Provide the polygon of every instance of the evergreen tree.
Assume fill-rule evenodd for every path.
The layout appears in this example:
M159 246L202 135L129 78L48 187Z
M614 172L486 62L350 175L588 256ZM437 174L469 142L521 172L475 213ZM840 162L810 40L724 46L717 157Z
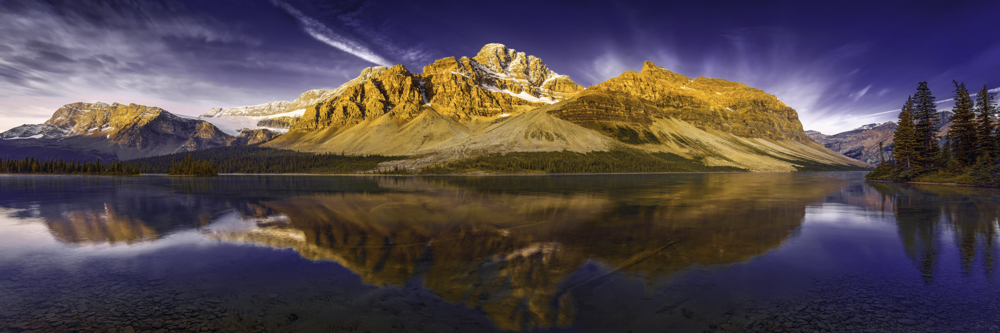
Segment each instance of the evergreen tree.
M940 166L944 168L949 172L956 173L961 171L962 167L961 163L953 157L953 149L950 140L945 140L941 146L941 149L937 156L935 163Z
M884 146L884 145L883 141L879 141L879 146L880 164L878 165L885 165Z
M914 103L912 97L909 96L899 115L899 120L898 125L894 133L894 140L893 157L896 163L897 169L904 178L908 178L912 174L915 167L919 169L919 165L917 157L918 147L920 145L917 134L913 115L914 111Z
M974 109L974 103L964 84L953 81L955 87L955 104L953 108L953 114L951 118L952 125L947 137L951 144L951 150L953 150L954 159L963 167L970 166L975 163L978 156L978 150L979 136Z
M918 83L917 93L913 96L915 128L919 144L914 159L915 162L919 162L923 167L933 168L935 157L939 151L937 143L937 135L938 131L936 127L940 120L939 120L936 108L935 99L930 90L926 81Z
M994 137L994 132L997 127L993 117L997 108L993 105L996 94L989 92L985 84L982 89L977 95L975 108L977 116L979 145L979 154L982 156L993 154L997 147L997 139L1000 135Z

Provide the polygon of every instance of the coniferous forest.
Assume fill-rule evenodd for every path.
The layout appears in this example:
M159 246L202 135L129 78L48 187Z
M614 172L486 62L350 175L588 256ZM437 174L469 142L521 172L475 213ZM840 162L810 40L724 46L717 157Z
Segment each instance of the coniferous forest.
M136 166L119 161L108 163L103 163L98 160L94 162L86 162L73 160L69 161L58 159L42 160L35 158L26 157L21 159L0 158L0 174L56 174L79 175L136 175L140 173Z
M953 81L955 104L952 111L950 131L943 138L935 126L945 119L939 119L935 98L925 82L919 82L916 93L904 103L899 116L898 126L894 134L893 154L890 158L865 177L875 180L932 182L939 183L956 183L989 186L1000 186L1000 146L998 142L1000 135L997 130L995 94L989 92L985 85L978 93L971 95L965 84Z

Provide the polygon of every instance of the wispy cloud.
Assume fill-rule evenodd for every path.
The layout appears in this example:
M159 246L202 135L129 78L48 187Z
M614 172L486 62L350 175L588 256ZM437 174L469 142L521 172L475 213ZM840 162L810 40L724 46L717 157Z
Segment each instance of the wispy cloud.
M617 76L628 70L639 70L643 64L637 60L630 61L615 52L608 50L608 51L589 62L582 65L580 71L585 77L585 83L596 84Z
M855 102L867 94L867 93L872 86L873 85L869 85L854 93L850 94L850 98L851 96Z
M877 116L882 115L896 113L901 111L901 109L895 109L893 110L885 111L869 114L858 116L851 119L863 119ZM947 99L935 101L935 104L941 104L945 103L954 102L954 98L949 98ZM996 93L1000 92L1000 88L993 88L993 89L986 90L990 93ZM969 95L973 97L978 96L978 93L977 93L973 93Z
M370 62L387 67L394 64L383 57L357 41L351 39L335 32L319 21L307 16L287 3L273 1L275 5L281 8L294 17L300 22L304 31L312 37L326 44Z
M101 101L155 105L177 113L195 115L203 113L211 107L249 105L294 97L307 89L326 88L355 76L364 62L352 56L335 59L319 52L289 52L282 48L272 48L262 39L176 2L149 0L113 0L98 2L59 0L44 2L28 0L0 0L0 131L22 124L43 122L60 106L68 103Z

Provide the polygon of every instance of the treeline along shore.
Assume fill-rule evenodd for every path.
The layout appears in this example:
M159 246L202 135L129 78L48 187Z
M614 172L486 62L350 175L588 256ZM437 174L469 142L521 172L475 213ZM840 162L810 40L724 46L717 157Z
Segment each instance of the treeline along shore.
M892 156L882 156L882 163L870 173L866 175L866 179L905 182L950 183L997 187L1000 183L1000 138L996 116L995 94L989 92L985 85L977 94L970 94L964 83L953 81L955 104L952 111L950 131L942 137L936 126L942 121L936 108L936 100L925 82L919 83L915 94L909 97L902 107L894 137Z

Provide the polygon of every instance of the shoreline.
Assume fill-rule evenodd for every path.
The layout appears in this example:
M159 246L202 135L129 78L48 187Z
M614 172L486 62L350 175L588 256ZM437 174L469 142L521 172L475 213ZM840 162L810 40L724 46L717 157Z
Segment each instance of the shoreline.
M895 183L902 184L930 185L952 186L957 187L972 187L979 188L996 189L1000 189L1000 187L989 186L983 185L965 184L959 183L941 183L933 182L911 181L895 181L875 179L866 179L865 182Z
M136 177L151 176L170 177L193 178L213 178L225 176L342 176L365 177L440 177L473 176L477 177L488 176L585 176L608 175L659 175L682 174L785 174L808 173L841 172L864 172L868 170L849 170L847 171L806 171L800 172L796 171L782 172L712 172L708 171L700 172L640 172L618 173L523 173L503 174L487 173L465 174L382 174L360 173L341 174L319 173L220 173L216 176L191 176L181 175L155 174L121 175L96 175L74 174L0 174L0 176L88 176L111 177Z
M272 173L220 173L219 176L384 176L407 177L442 177L465 176L578 176L601 175L658 175L681 174L782 174L832 172L863 172L867 170L855 170L851 171L820 171L794 172L712 172L708 171L700 172L639 172L617 173L523 173L501 174L490 173L464 174L326 174L292 173L284 174Z

